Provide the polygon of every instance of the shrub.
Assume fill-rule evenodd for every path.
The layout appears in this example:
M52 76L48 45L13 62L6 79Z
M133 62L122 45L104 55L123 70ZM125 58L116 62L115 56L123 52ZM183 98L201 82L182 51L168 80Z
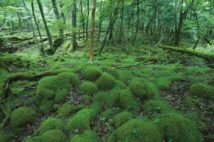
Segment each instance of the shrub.
M190 120L186 118L179 114L173 113L168 113L170 114L165 114L159 117L157 122L161 132L163 134L165 142L166 141L184 142L201 142L203 141L201 135L199 131L196 127L194 123Z
M106 91L104 90L109 90L114 88L115 84L115 81L114 76L113 78L110 74L106 73L104 73L97 79L96 83L98 87L98 89L102 90Z
M83 82L80 86L80 90L83 95L94 95L96 93L97 89L97 88L95 84L91 82Z
M165 102L160 100L152 100L148 101L144 104L143 109L147 116L155 116L161 114L167 113L172 110L170 106Z
M94 131L88 130L89 131L85 131L84 134L80 135L78 135L74 136L71 140L71 142L98 142L99 140L98 136L97 135Z
M196 96L200 98L207 99L214 99L214 87L212 87L208 85L200 83L196 84L194 84L190 87L189 91L189 95L192 96Z
M41 142L65 142L66 141L66 137L65 134L60 130L56 129L54 130L50 130L44 133L41 137Z
M95 81L99 78L101 74L101 70L99 68L95 67L90 66L92 67L88 67L82 70L81 73L84 79L91 81Z
M154 86L155 85L145 80L137 79L133 79L130 84L129 87L132 92L135 96L140 98L142 100L150 98L156 95L157 95L157 91L156 90L158 89Z
M122 112L118 114L115 116L114 115L113 122L116 127L116 128L120 126L129 120L133 118L133 114L129 112L125 111L123 112Z
M143 141L152 142L161 142L162 140L162 138L156 126L156 125L151 122L147 122L140 120L134 119L132 119L130 120L118 128L116 130L113 134L111 134L107 141L108 142L145 142Z
M74 133L81 133L85 131L86 130L90 129L90 122L91 122L94 117L95 119L96 113L97 115L97 110L90 108L86 108L84 109L83 109L76 113L73 117L69 119L67 125L67 129L73 132Z
M13 128L20 128L24 127L33 122L36 118L36 112L30 108L26 107L21 107L17 109L12 112L11 117L11 124Z
M49 130L56 129L63 130L65 126L65 122L64 124L63 120L55 118L50 118L46 119L46 120L42 122L37 131L38 134L42 134Z

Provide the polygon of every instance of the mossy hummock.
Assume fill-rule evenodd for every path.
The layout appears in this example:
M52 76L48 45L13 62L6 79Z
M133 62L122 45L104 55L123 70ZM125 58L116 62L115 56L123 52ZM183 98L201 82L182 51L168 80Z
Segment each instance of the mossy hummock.
M134 117L134 115L132 113L125 111L123 112L122 112L118 114L115 116L114 116L113 120L113 124L114 124L116 128L120 126L126 122Z
M110 90L114 88L116 82L114 77L111 75L107 73L103 73L97 80L96 82L98 89L103 90L103 91Z
M89 66L91 67L87 67L81 71L81 76L82 74L83 78L89 81L95 81L100 77L102 73L100 69L97 67Z
M86 130L83 134L79 135L75 135L74 138L73 136L70 142L99 142L99 139L96 133L96 132L89 130L87 132Z
M96 84L91 82L86 81L84 82L80 85L80 90L82 95L92 95L96 94L97 90L97 88Z

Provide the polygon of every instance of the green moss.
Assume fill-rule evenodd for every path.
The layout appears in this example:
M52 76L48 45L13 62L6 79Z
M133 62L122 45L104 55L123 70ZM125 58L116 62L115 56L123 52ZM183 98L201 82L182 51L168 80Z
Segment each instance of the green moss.
M196 96L203 99L214 99L214 87L212 87L208 85L200 83L196 84L194 84L190 87L189 91L189 95L192 96Z
M166 77L161 77L157 79L155 83L156 83L156 84L159 89L168 89L170 87L170 83L171 83L169 79Z
M113 76L107 73L103 73L97 80L96 83L98 87L98 89L103 90L109 90L114 88L115 84L115 80Z
M133 79L130 84L129 87L132 92L135 96L140 98L142 100L150 98L154 96L155 95L156 95L155 89L152 83L147 82L149 81L138 79Z
M12 140L13 139L11 134L8 134L2 131L0 131L0 142L11 142Z
M118 114L115 116L114 116L113 120L113 124L114 124L116 128L120 126L126 122L134 117L132 113L125 111L123 112L122 112Z
M107 110L101 113L100 115L101 119L105 121L113 117L117 112L117 110L113 109L107 109Z
M41 142L65 142L66 141L66 137L65 134L60 130L56 129L54 130L50 130L44 133L41 137Z
M97 110L90 108L85 108L87 109L83 109L76 113L73 117L69 119L67 125L67 129L74 133L81 133L86 130L90 129L90 124L93 118L95 118L96 114L97 114Z
M27 138L23 141L26 142L43 142L41 136L37 136L32 138L30 137Z
M91 81L96 81L101 75L101 70L99 68L95 67L91 67L93 66L89 67L88 67L82 70L81 73L84 79Z
M118 70L112 67L107 67L103 69L105 70L104 71L112 75L114 78L119 79L120 79L120 73L117 71Z
M172 111L172 109L166 102L159 100L151 100L149 101L148 101L144 104L143 109L146 115L151 117L161 114L167 113L171 111Z
M162 142L162 138L156 126L151 122L146 122L141 120L133 119L131 120L130 120L118 128L116 130L108 139L107 142L145 142L143 141L152 142Z
M95 84L91 82L83 82L80 86L80 90L83 95L93 95L97 92L97 88Z
M66 103L64 104L58 109L56 117L57 116L59 118L61 118L68 117L70 113L72 113L76 111L77 107L69 103Z
M202 142L203 140L199 131L196 127L194 123L190 120L186 118L179 114L174 113L170 113L160 116L158 119L158 125L162 134L163 134L165 142L166 141L184 142Z
M56 129L63 130L65 126L65 124L63 120L55 118L49 118L45 120L44 120L39 127L37 131L37 134L42 134L49 130Z
M53 105L54 107L54 101L50 100L45 100L45 99L41 101L39 106L39 110L44 113L47 113L54 110Z
M84 134L80 135L75 135L71 140L71 142L99 142L99 139L96 133L96 132L89 130L87 131L85 131Z
M18 108L12 112L11 117L11 126L14 128L21 128L26 126L34 121L36 117L36 112L30 108L26 107L21 107L19 108Z

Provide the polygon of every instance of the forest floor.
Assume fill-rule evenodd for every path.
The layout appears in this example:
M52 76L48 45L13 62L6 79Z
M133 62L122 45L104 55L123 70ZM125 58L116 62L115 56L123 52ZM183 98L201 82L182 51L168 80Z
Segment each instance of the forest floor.
M31 142L44 141L49 142L48 132L54 129L60 130L60 132L52 131L52 134L60 135L61 139L65 137L65 141L78 142L83 142L87 140L95 142L100 140L109 142L120 141L128 142L133 140L140 141L129 137L122 130L131 119L141 119L147 121L151 121L160 128L158 121L161 121L164 115L171 114L181 115L190 122L194 123L203 136L204 141L209 142L214 141L214 73L213 65L209 64L204 60L199 58L183 54L165 51L157 47L155 48L145 44L139 44L125 50L112 47L106 47L102 55L99 56L95 54L94 64L89 64L88 48L81 48L74 52L69 53L63 48L58 50L55 55L41 58L37 47L29 47L10 54L2 54L0 58L0 90L1 98L0 121L0 141L6 142L17 141ZM181 137L185 139L191 141L190 136L183 136L184 121L180 122L175 120L177 124L172 124L172 127L178 126L176 136L160 132L164 140L174 142L182 140ZM155 139L148 136L150 142L156 141ZM25 109L20 115L19 113L20 109ZM28 109L32 110L26 114L24 113ZM195 132L189 132L189 134L194 136ZM55 137L56 142L63 142L64 140L57 141ZM193 131L190 127L188 131ZM87 131L89 128L91 132Z

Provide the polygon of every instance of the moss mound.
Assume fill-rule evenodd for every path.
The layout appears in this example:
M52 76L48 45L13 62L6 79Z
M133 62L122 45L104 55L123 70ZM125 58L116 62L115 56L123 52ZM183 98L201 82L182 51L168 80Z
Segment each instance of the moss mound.
M135 96L140 98L142 100L146 99L151 98L158 93L154 92L156 89L153 84L145 80L137 79L133 79L130 84L129 87L132 92Z
M66 141L66 137L65 134L60 130L56 129L54 130L50 130L44 133L41 137L41 142L65 142Z
M74 136L71 140L71 142L99 142L99 139L97 135L94 131L88 130L89 131L85 131L84 134L80 135L78 135Z
M133 120L130 120L118 128L117 128L115 132L111 135L110 136L107 141L110 142L145 142L143 141L150 142L162 142L162 138L156 126L151 122L146 122L139 120L135 119L131 119Z
M81 133L85 131L86 130L90 129L90 124L93 118L95 118L96 114L97 114L97 110L95 109L90 108L87 108L83 109L76 113L73 117L69 119L67 125L67 129L74 133Z
M179 114L174 113L170 113L168 114L162 115L162 116L158 118L158 125L162 134L163 134L165 142L166 141L184 142L202 142L203 140L199 131L196 127L194 123L190 120L186 118Z
M125 111L123 112L122 112L118 114L115 116L114 115L113 122L116 128L120 126L126 122L134 117L132 113Z
M36 118L36 113L33 109L26 107L21 107L19 108L18 108L12 112L11 117L11 126L14 128L20 128L24 127L33 122L34 122L34 121Z
M206 84L198 83L199 84L194 84L190 87L189 91L189 95L192 96L196 96L200 98L207 99L213 99L214 101L214 87L207 85Z
M65 124L63 120L55 118L50 118L46 119L46 120L42 122L37 131L38 134L42 134L49 130L56 129L63 130L65 126Z
M65 72L56 76L46 77L40 80L36 91L36 101L39 106L41 111L44 112L48 112L52 110L55 103L59 103L63 102L66 98L71 87L76 87L79 85L80 81L77 75L74 74L69 72Z
M97 88L95 84L91 82L83 82L80 86L80 90L83 95L93 95L97 92Z
M168 113L168 112L172 111L172 109L166 102L159 100L152 100L148 101L144 104L143 109L146 115L151 117L156 116L162 114Z
M119 79L120 79L120 73L117 71L118 70L112 67L107 67L103 69L105 70L104 71L112 75L114 78Z
M60 107L59 108L57 112L57 115L55 115L59 118L64 118L69 116L69 114L74 112L77 108L77 107L69 103L66 103L64 104Z
M11 142L12 140L12 135L6 133L2 131L0 131L0 142Z
M103 73L97 80L96 83L98 87L98 89L102 90L106 91L104 90L109 90L114 88L115 84L115 82L116 82L114 77L111 75L107 73Z
M95 81L100 77L102 73L100 69L96 67L88 67L84 69L81 71L81 73L84 79L91 81Z

